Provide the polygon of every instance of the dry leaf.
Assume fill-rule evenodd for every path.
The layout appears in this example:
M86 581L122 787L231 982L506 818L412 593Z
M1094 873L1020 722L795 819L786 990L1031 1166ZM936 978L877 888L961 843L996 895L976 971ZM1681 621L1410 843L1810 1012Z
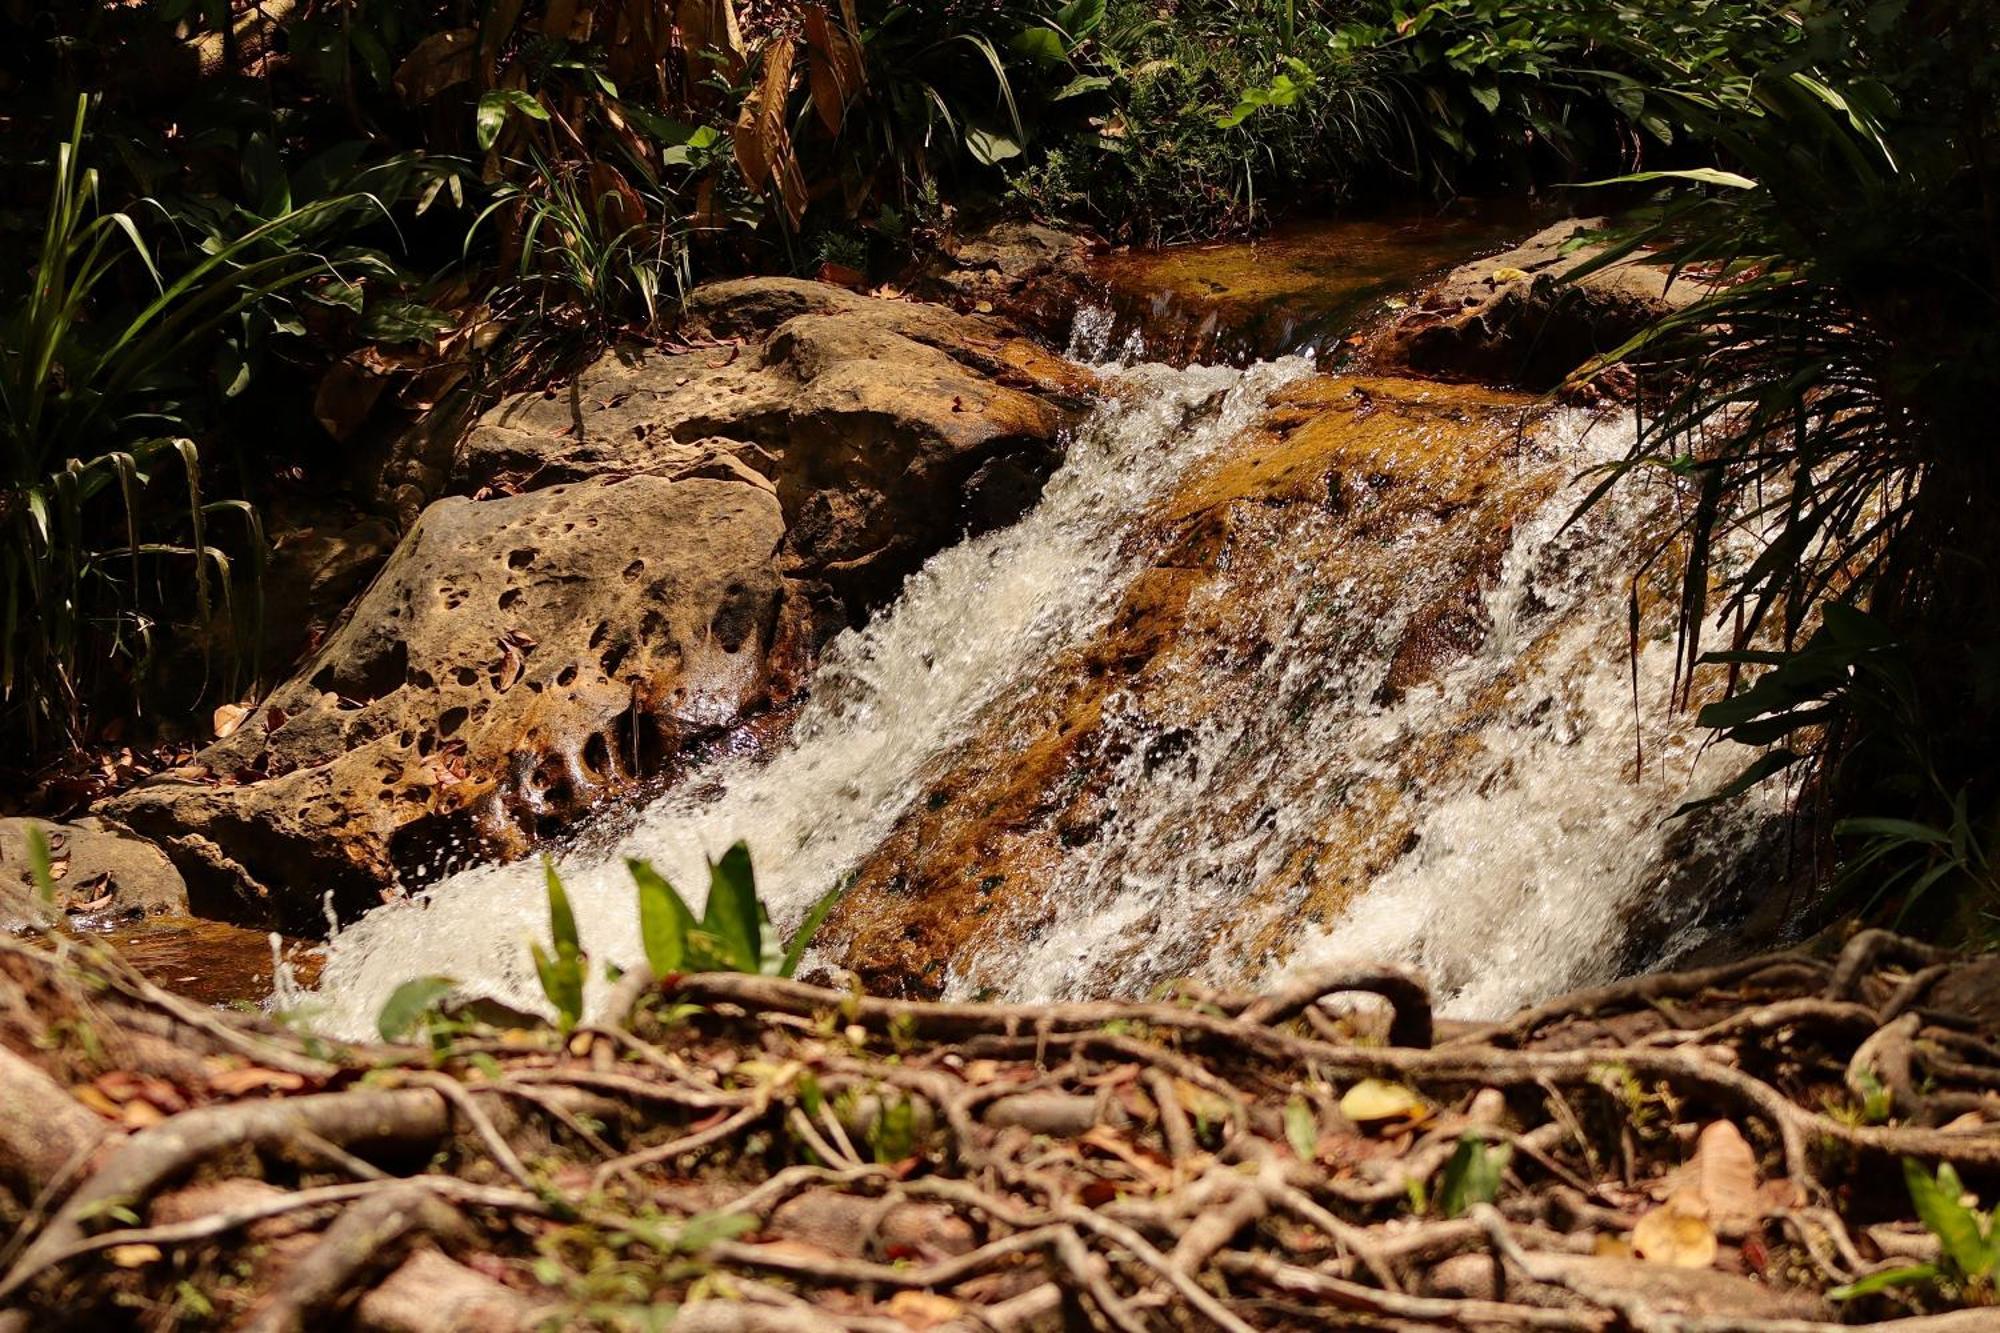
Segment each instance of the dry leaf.
M163 1253L158 1247L148 1244L129 1244L110 1247L106 1254L114 1265L126 1269L136 1268L158 1261L163 1257Z
M963 1310L960 1304L950 1298L919 1290L903 1290L891 1297L885 1307L890 1316L913 1328L928 1329L957 1319Z
M123 1108L97 1087L90 1085L84 1085L71 1089L73 1097L92 1111L108 1119L119 1120L123 1119Z
M227 703L216 707L212 717L214 733L217 739L226 739L236 732L252 711L249 707L241 704Z
M757 85L744 100L733 137L734 155L747 184L759 195L774 181L782 158L789 152L789 138L785 124L785 106L795 55L793 43L775 40L764 49L762 71Z
M1718 1249L1715 1232L1705 1220L1687 1209L1691 1200L1685 1195L1677 1195L1674 1199L1642 1216L1634 1227L1631 1237L1632 1250L1640 1259L1682 1268L1706 1268L1714 1262Z
M1706 1215L1717 1231L1724 1234L1741 1234L1758 1224L1768 1212L1760 1195L1755 1153L1734 1124L1721 1119L1705 1127L1698 1138L1695 1156L1679 1174L1678 1187L1695 1193L1705 1206Z
M1377 1079L1364 1079L1350 1088L1340 1101L1340 1111L1351 1121L1361 1124L1398 1120L1422 1120L1430 1114L1430 1108L1418 1094L1404 1085Z
M253 1066L243 1068L210 1073L208 1082L211 1090L223 1096L237 1096L256 1091L292 1091L301 1088L306 1080L296 1073Z
M479 38L472 28L456 28L435 33L419 42L394 73L393 82L396 92L406 105L421 105L446 89L471 79L475 71Z

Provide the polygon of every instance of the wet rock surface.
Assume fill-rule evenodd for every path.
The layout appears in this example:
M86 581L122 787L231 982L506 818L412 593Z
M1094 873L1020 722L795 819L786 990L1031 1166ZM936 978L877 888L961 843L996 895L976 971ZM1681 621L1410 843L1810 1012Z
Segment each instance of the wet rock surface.
M818 641L892 596L902 577L943 544L1019 515L1059 460L1061 433L1092 381L1003 323L806 282L758 278L703 287L690 298L688 332L706 344L679 351L615 351L563 389L503 400L476 425L455 458L447 497L428 506L344 622L301 669L184 769L108 802L114 816L157 841L187 877L200 910L307 931L374 905L384 891L481 859L519 855L603 798L662 777L691 746L726 738L796 690Z
M1571 282L1559 279L1604 250L1586 237L1609 225L1601 218L1555 224L1510 250L1456 268L1385 329L1367 351L1369 362L1377 368L1547 390L1594 357L1616 348L1662 314L1692 303L1703 293L1702 283L1685 275L1674 281L1668 269L1635 256Z
M1246 701L1286 680L1302 718L1325 696L1345 689L1386 701L1429 678L1484 640L1478 593L1494 579L1511 521L1552 493L1563 475L1535 445L1528 399L1480 389L1402 381L1317 378L1280 392L1263 422L1169 497L1152 522L1159 550L1102 632L1047 673L1058 685L1002 706L860 871L855 887L828 925L839 962L861 974L872 994L934 994L948 971L1004 985L1006 940L1035 940L1062 920L1070 850L1134 842L1105 835L1126 786L1167 786L1193 775L1199 733L1247 710ZM1409 774L1442 778L1454 758L1448 735L1407 747L1394 774L1362 773L1309 852L1254 872L1262 882L1214 904L1212 916L1163 926L1179 943L1167 967L1195 971L1212 954L1255 957L1298 911L1326 912L1401 855L1414 819L1399 797ZM1296 566L1314 566L1327 596L1343 584L1357 623L1342 642L1325 644L1309 675L1286 673L1276 647L1294 618L1311 611L1273 593ZM1207 779L1209 788L1238 802L1284 801L1276 780L1250 778L1268 752L1249 744L1231 758L1244 780ZM1187 859L1190 831L1165 829L1117 853L1119 872L1145 878L1147 857ZM1435 590L1422 613L1401 622L1394 613L1413 582ZM1244 832L1258 824L1258 808L1215 813ZM1386 659L1394 665L1368 679L1342 677ZM1304 738L1261 737L1262 744L1304 745ZM1107 986L1117 960L1100 957Z

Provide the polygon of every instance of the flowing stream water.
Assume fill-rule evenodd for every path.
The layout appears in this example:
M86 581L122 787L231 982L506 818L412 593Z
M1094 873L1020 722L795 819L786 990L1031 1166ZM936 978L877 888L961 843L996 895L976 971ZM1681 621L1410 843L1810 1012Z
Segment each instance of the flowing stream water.
M1483 641L1433 679L1386 701L1371 691L1401 624L1424 604L1420 530L1405 535L1417 574L1389 613L1313 585L1307 562L1258 595L1269 638L1252 687L1185 738L1164 778L1137 743L1107 785L1111 820L1045 877L1041 925L998 923L943 975L945 992L1040 997L1141 990L1186 973L1242 984L1309 963L1352 954L1421 964L1453 1012L1489 1014L1627 965L1635 914L1653 920L1655 956L1699 938L1698 912L1676 916L1671 866L1745 846L1767 822L1768 806L1753 800L1686 833L1665 819L1683 799L1728 777L1741 756L1701 752L1684 716L1666 708L1673 646L1654 642L1628 654L1623 580L1652 498L1638 491L1568 525L1577 493L1568 489L1514 520L1497 576L1482 595ZM1037 507L1018 524L943 551L910 581L893 607L832 643L787 742L769 758L720 759L640 811L608 815L557 855L602 997L602 963L633 964L641 955L627 856L648 858L697 903L710 857L742 837L752 848L759 887L782 928L873 851L975 731L1006 725L1021 697L1063 687L1050 665L1101 629L1157 550L1144 516L1261 416L1273 394L1315 372L1293 356L1238 368L1133 364L1109 370L1115 389L1082 427ZM469 869L373 913L332 938L314 991L281 985L279 999L334 1035L365 1036L393 988L419 974L455 977L466 991L532 1010L542 1006L527 947L549 930L541 866L525 862ZM1391 773L1399 757L1449 734L1460 757L1444 773L1398 781L1412 830L1399 856L1333 913L1309 914L1295 900L1256 893L1361 783ZM1623 452L1619 426L1562 411L1540 429L1541 460L1573 473Z

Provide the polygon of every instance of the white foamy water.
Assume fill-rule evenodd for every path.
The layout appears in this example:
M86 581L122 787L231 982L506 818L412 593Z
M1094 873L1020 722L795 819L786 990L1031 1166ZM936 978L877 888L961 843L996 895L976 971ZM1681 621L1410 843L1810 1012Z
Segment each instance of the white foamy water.
M742 837L751 846L759 889L783 929L875 846L922 789L925 766L962 740L987 704L1100 626L1150 552L1133 537L1137 520L1187 469L1243 431L1277 388L1311 372L1309 362L1292 358L1247 369L1136 366L1116 373L1116 391L1080 430L1037 507L1018 524L942 552L910 579L897 603L860 632L846 632L831 644L786 747L765 761L725 759L649 807L631 829L609 839L585 836L557 860L593 963L593 998L602 995L601 964L631 965L643 958L626 856L649 858L697 909L707 884L703 861ZM467 991L529 1009L543 1008L527 942L548 937L547 907L538 863L473 868L370 914L332 939L316 994L288 998L331 1035L366 1036L387 996L403 981L421 975L455 976Z
M1580 492L1569 488L1512 523L1498 574L1483 597L1481 644L1434 679L1384 702L1378 688L1407 627L1464 573L1423 559L1437 522L1500 522L1471 513L1411 525L1380 552L1399 571L1389 604L1298 559L1272 585L1246 590L1218 577L1196 596L1226 599L1270 649L1212 682L1230 701L1164 736L1146 701L1114 694L1104 702L1107 819L1036 885L1034 920L999 920L945 973L947 991L1029 998L1140 992L1179 974L1237 985L1347 955L1408 961L1426 969L1448 1012L1484 1015L1607 975L1672 863L1747 841L1769 809L1753 802L1676 840L1669 812L1734 773L1743 755L1701 751L1689 718L1668 708L1672 644L1648 643L1638 656L1637 710L1625 632L1625 580L1657 493L1625 488L1577 525L1564 524ZM1103 626L1155 551L1140 520L1187 472L1253 423L1275 390L1311 372L1292 358L1246 369L1134 366L1116 373L1117 391L1082 428L1038 506L1018 524L940 553L872 624L831 644L801 717L777 754L720 760L615 829L587 832L559 857L602 997L601 965L641 959L627 856L649 858L697 904L707 882L702 859L746 838L764 895L781 929L878 846L963 745L1032 696L1066 688L1048 669ZM540 867L533 862L471 869L367 917L334 937L311 1010L329 1033L364 1036L391 990L410 977L438 973L521 1008L543 1008L526 946L549 930ZM1387 865L1329 917L1307 906L1309 873L1284 892L1265 891L1318 852L1357 792L1387 784L1410 831ZM1623 453L1630 435L1578 413L1560 413L1534 434L1520 466L1577 471ZM1457 747L1434 773L1409 758L1439 751L1440 737ZM1075 351L1103 356L1101 332L1084 323ZM1635 729L1642 734L1647 763L1635 774ZM1331 512L1286 521L1336 524Z
M1446 1013L1487 1016L1613 974L1635 922L1651 918L1655 935L1686 944L1700 904L1652 901L1676 890L1670 871L1706 852L1747 846L1774 807L1756 798L1685 829L1669 818L1686 799L1724 784L1750 757L1733 745L1702 750L1690 716L1669 706L1674 656L1672 642L1646 642L1634 667L1627 643L1626 582L1663 494L1634 482L1570 525L1582 489L1570 485L1518 520L1480 612L1484 641L1436 679L1383 703L1378 688L1413 619L1462 577L1462 566L1428 560L1436 526L1416 521L1373 556L1399 580L1386 611L1379 590L1338 583L1302 559L1252 594L1222 578L1201 595L1232 598L1236 640L1267 644L1254 663L1217 673L1209 688L1231 701L1175 728L1172 711L1114 697L1106 706L1109 753L1124 753L1099 802L1110 814L1083 846L1065 847L1032 906L948 972L947 992L1047 999L1090 994L1137 994L1178 975L1236 986L1336 958L1402 961L1424 969ZM1385 786L1410 826L1403 850L1329 921L1308 911L1313 862L1350 870L1362 858L1341 842L1344 816ZM1568 410L1546 420L1517 466L1575 472L1625 454L1630 429ZM1338 525L1338 517L1301 515L1293 523ZM1475 512L1446 522L1494 522Z

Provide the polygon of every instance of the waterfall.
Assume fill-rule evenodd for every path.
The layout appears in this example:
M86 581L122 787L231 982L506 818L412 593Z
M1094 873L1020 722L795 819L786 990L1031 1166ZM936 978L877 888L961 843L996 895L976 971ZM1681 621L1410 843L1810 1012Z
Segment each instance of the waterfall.
M621 828L585 834L555 857L593 962L594 994L602 994L601 963L633 964L642 957L627 856L649 859L698 907L707 882L703 861L742 837L751 847L760 892L780 927L788 926L882 837L923 788L924 767L962 738L989 702L1099 627L1150 552L1134 535L1136 521L1186 470L1236 437L1258 416L1274 389L1311 373L1304 358L1288 358L1248 368L1132 366L1121 369L1104 404L1081 426L1036 508L1017 524L945 550L909 580L896 603L862 630L845 632L830 644L785 748L765 761L726 759L694 776ZM287 999L329 1034L366 1036L387 996L403 981L423 974L455 977L466 992L534 1010L542 1005L527 945L548 935L547 907L539 864L477 866L375 911L331 938L316 993Z
M1686 714L1666 707L1674 646L1654 641L1628 652L1624 585L1644 525L1655 520L1668 481L1626 488L1573 524L1577 490L1565 486L1513 520L1497 575L1482 597L1483 640L1433 678L1386 700L1375 689L1403 626L1430 595L1421 532L1404 533L1382 553L1409 566L1389 614L1302 560L1252 599L1270 649L1228 682L1233 706L1210 712L1160 765L1135 709L1110 701L1103 726L1128 729L1106 791L1109 819L1038 884L1035 920L998 919L943 974L946 993L1038 998L1141 991L1179 974L1244 985L1310 962L1350 955L1410 961L1427 969L1449 1011L1486 1015L1615 968L1633 915L1673 889L1665 873L1689 852L1667 817L1688 796L1728 778L1743 756L1703 750ZM707 882L702 859L746 838L764 897L781 928L876 848L980 727L1004 727L1023 697L1064 687L1049 668L1106 624L1160 540L1142 520L1261 416L1274 392L1311 374L1307 361L1291 358L1242 368L1129 365L1112 371L1114 390L1082 426L1037 507L1018 524L939 553L872 624L834 640L788 740L770 757L722 758L640 811L587 830L557 855L602 996L601 965L640 959L635 902L624 858L648 858L695 902ZM451 975L468 991L529 1009L542 1007L526 944L548 933L540 866L522 863L473 868L374 912L332 938L317 992L303 1001L326 1032L364 1036L391 990L414 975ZM1393 860L1330 911L1281 870L1342 854L1335 828L1354 792L1392 790L1402 836ZM1541 420L1529 464L1566 477L1621 454L1630 440L1615 424L1564 408ZM1701 826L1695 840L1722 848L1754 836L1770 808L1754 799ZM1681 943L1701 928L1695 912L1672 926ZM1436 752L1450 759L1416 771L1411 756ZM1102 354L1084 323L1077 350Z

